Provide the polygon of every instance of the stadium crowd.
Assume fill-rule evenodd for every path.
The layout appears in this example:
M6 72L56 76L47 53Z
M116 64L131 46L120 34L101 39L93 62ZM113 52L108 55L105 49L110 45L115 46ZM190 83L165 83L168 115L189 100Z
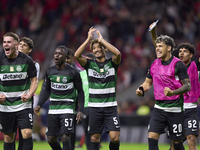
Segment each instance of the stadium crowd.
M133 1L127 0L59 0L25 0L21 1L3 0L0 3L0 24L0 36L4 35L8 31L12 31L16 33L20 36L35 37L39 36L42 30L51 26L56 21L60 22L56 28L56 32L54 36L57 43L57 45L62 44L66 45L75 51L82 42L87 34L87 30L90 26L94 26L101 32L103 36L119 49L122 54L122 60L118 74L118 83L117 88L119 93L120 92L128 87L137 80L146 75L146 71L151 61L155 59L154 49L151 40L150 35L148 31L148 27L150 23L158 19L160 20L158 28L158 33L166 34L173 37L176 43L184 42L188 41L196 47L197 52L196 57L200 57L200 42L198 38L200 34L200 0L194 0L178 1L172 0L168 1L148 0L141 1L137 0ZM41 49L39 44L38 46L36 40L35 42L37 46L31 55L35 61L39 61L41 64L45 61L50 61L51 58L45 58L46 49ZM47 68L41 66L41 72L44 72ZM41 73L41 80L43 73Z

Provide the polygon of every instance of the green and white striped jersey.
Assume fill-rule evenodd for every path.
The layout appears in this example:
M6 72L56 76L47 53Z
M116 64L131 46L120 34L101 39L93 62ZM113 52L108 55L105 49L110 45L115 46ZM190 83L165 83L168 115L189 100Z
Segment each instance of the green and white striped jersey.
M87 64L83 67L86 69L88 77L89 87L89 99L88 106L91 107L104 107L117 106L116 97L116 91L117 73L118 65L117 65L113 63L111 57L110 59L106 59L105 62L101 63L96 61L96 60L87 59Z
M8 59L6 55L5 54L1 56L0 63L0 81L1 79L0 88L0 94L4 94L6 96L6 100L4 104L0 104L0 111L3 112L15 112L23 110L28 108L32 108L32 99L31 99L24 103L21 100L21 96L24 94L28 94L31 83L30 78L36 77L37 75L35 64L32 59L28 56L20 52L19 51L19 55L16 58L12 59Z
M57 69L56 66L53 66L48 69L46 73L45 79L43 84L43 88L48 91L49 94L50 92L50 98L49 113L47 114L66 114L64 113L74 114L75 112L77 95L76 94L76 89L81 88L82 90L82 83L80 75L78 71L73 67L69 65L65 65L67 66L63 69ZM39 104L37 105L41 105L44 103L45 91L44 93L42 88L40 99L39 97Z

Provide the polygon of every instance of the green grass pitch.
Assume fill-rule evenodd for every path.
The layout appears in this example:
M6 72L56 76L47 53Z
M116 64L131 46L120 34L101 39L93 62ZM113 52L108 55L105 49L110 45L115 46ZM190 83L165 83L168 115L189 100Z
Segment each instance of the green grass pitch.
M147 144L133 143L120 143L120 150L148 150L148 146ZM35 142L34 140L33 149L34 150L51 150L51 149L47 142ZM159 149L162 150L169 150L169 145L165 144L159 144ZM99 149L101 150L109 150L109 143L103 142L102 144L102 148ZM82 148L77 148L74 150L86 150L85 144ZM3 141L0 141L0 149L3 149ZM185 150L188 150L188 148L187 144L183 145L185 146ZM16 142L16 150L17 148L18 142ZM197 148L200 149L200 145L198 145Z

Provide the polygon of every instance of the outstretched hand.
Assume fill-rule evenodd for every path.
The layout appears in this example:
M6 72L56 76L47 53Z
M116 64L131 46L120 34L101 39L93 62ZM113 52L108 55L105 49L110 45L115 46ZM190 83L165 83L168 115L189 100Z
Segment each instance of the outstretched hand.
M153 32L151 31L155 32L156 27L156 23L157 24L159 20L158 20L154 22L149 26L149 31L150 31Z

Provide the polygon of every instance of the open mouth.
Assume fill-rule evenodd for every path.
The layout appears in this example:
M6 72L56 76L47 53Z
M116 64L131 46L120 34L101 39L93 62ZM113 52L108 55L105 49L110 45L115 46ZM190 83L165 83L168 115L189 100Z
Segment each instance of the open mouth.
M183 56L181 56L178 58L182 60L183 58Z
M5 52L7 55L10 51L10 48L5 48Z
M157 55L161 55L161 52L157 52Z
M57 63L59 59L55 58L54 60L56 64Z

